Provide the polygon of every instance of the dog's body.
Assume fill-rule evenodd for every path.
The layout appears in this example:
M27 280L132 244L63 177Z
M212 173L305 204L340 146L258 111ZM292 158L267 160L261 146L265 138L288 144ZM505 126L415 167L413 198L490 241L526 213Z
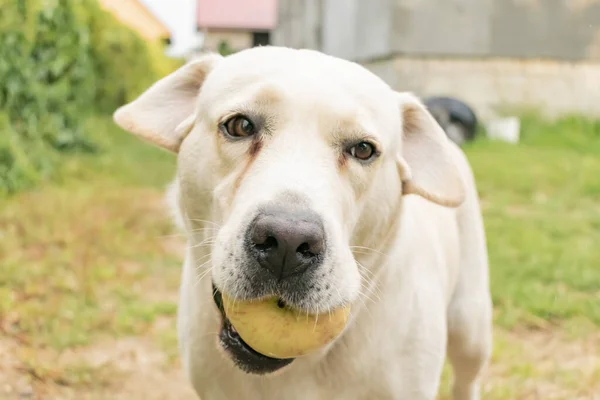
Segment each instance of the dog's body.
M237 399L435 399L446 352L455 371L454 397L458 400L479 399L479 376L491 352L491 310L485 237L475 185L468 162L414 97L394 94L391 89L358 66L313 52L274 48L246 50L226 62L213 56L182 68L117 113L116 121L128 130L179 153L178 176L170 192L175 215L189 237L182 277L178 327L183 366L202 400ZM270 376L254 376L244 372L272 361L261 358L241 364L221 335L224 317L214 305L212 286L242 299L255 298L274 292L298 309L318 312L351 303L351 317L340 338L316 353L299 358ZM300 279L266 276L244 234L273 204L276 210L299 210L316 214L326 248ZM228 109L216 110L215 102L235 102L232 111L253 104L247 120L227 122ZM212 127L225 121L225 141ZM340 72L328 83L316 74ZM345 139L344 132L361 131L357 139ZM301 83L290 82L289 71L301 64L292 76ZM397 117L390 102L399 102ZM254 129L264 118L266 129ZM161 118L158 104L168 108ZM256 68L252 62L266 62ZM350 116L348 124L341 115Z

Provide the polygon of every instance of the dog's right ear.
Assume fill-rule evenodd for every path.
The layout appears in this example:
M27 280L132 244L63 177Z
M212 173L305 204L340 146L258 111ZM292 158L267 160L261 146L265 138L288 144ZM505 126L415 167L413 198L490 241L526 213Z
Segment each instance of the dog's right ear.
M397 164L403 183L403 194L416 194L434 203L448 207L459 207L465 199L465 186L453 155L451 142L441 127L419 99L411 93L399 93L398 97L402 115L403 127L402 150L397 159Z
M216 54L209 54L188 63L169 75L158 81L132 102L123 106L116 110L113 116L114 121L123 129L170 151L178 152L181 143L194 125L196 98L207 75L223 57Z

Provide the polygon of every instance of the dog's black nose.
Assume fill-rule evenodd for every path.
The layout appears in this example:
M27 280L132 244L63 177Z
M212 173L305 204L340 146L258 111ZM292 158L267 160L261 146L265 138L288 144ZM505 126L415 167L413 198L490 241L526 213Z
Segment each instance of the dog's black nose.
M318 266L323 256L325 248L325 234L322 222L317 214L309 210L295 211L280 209L266 210L257 217L249 228L248 243L250 252L262 267L268 270L280 280L290 276L303 273L309 269Z

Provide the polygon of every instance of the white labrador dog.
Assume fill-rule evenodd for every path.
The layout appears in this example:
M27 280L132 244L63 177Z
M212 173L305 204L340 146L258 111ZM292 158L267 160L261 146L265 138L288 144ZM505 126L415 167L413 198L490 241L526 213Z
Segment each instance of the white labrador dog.
M206 55L161 80L135 100L116 111L115 120L124 129L178 154L177 176L171 190L178 221L185 230L188 243L182 277L178 327L183 366L202 400L399 399L435 399L446 352L454 369L454 399L478 400L480 376L491 351L491 305L485 236L474 180L465 156L447 137L418 99L411 94L395 92L379 78L357 64L313 51L261 46L229 56ZM350 304L352 310L347 328L338 339L317 353L293 360L274 359L255 352L242 341L219 308L222 293L244 300L275 294L290 306L311 314Z

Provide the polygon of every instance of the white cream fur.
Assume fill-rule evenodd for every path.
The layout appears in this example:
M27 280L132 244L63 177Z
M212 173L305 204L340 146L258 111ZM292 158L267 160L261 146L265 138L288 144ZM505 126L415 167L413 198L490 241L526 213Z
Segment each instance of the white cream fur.
M454 395L456 400L479 400L479 379L491 352L491 316L486 243L479 204L471 170L461 150L454 146L415 96L394 91L378 78L356 64L307 50L266 47L247 50L226 58L210 55L188 64L115 113L115 121L125 129L178 154L178 175L169 190L169 203L188 240L182 277L178 321L181 356L191 383L202 400L239 399L345 399L435 399L444 360L447 352L455 372ZM351 320L340 338L318 353L297 360L283 370L266 377L248 375L236 368L216 342L221 319L211 297L211 280L235 298L243 281L240 236L257 207L287 191L302 194L323 219L332 252L325 262L331 271L319 282L323 295L330 286L330 298L315 294L302 308L323 312L344 303L352 304ZM217 127L224 118L239 110L266 119L264 140L257 154L250 156L249 141L227 141ZM348 157L342 166L340 140L368 134L381 145L382 155L368 167Z

